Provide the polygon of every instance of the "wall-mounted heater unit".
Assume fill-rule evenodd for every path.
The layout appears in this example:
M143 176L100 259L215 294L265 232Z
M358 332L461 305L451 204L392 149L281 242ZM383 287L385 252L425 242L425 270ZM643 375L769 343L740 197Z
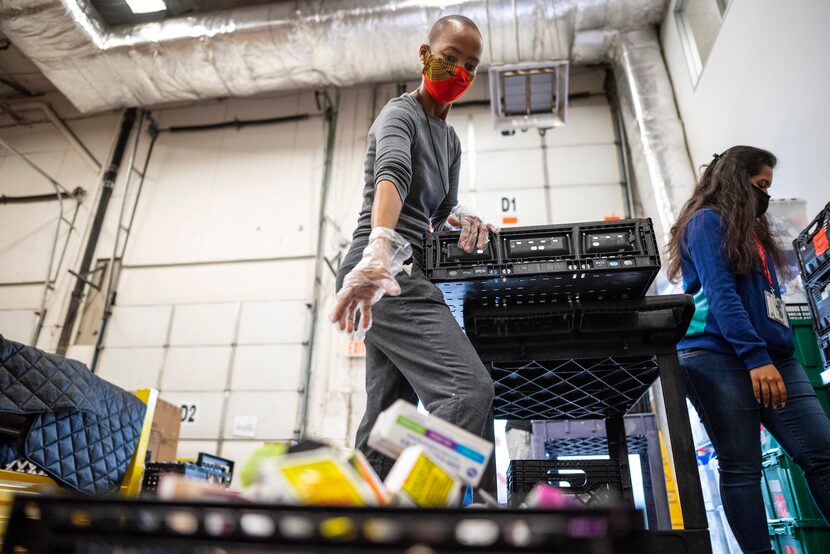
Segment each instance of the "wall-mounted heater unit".
M566 59L558 61L525 63L521 64L493 66L489 68L490 97L495 129L503 132L519 129L539 128L544 129L565 125L567 116L568 92L568 75L569 63Z

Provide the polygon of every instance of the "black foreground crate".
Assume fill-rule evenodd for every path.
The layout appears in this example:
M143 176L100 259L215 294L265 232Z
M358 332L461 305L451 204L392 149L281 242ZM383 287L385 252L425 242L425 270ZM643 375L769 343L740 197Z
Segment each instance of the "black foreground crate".
M551 359L546 354L552 352L574 351L573 357L595 357L594 353L602 350L623 353L637 347L654 352L657 345L668 346L673 351L675 345L684 335L694 312L694 302L689 295L664 295L617 301L580 301L508 308L500 307L467 305L464 309L465 331L481 357L484 361L534 359Z
M794 247L805 284L809 281L821 270L826 267L830 267L830 249L828 249L828 237L830 233L830 204L829 202L807 227L793 242Z
M413 552L413 545L423 545L420 551L440 553L463 552L534 552L612 554L651 551L640 512L631 508L611 506L561 510L535 510L360 508L278 506L248 504L196 503L45 497L19 497L15 500L2 553L7 554L24 551L33 554L52 552L73 553L180 553L351 552L396 553Z
M508 504L512 507L517 507L522 503L529 492L539 483L545 483L559 487L564 492L572 496L586 506L609 505L622 501L622 476L618 461L614 460L512 460L507 470L507 488Z
M492 362L488 364L495 386L494 411L495 419L543 420L604 418L625 413L643 396L659 374L659 369L655 356L639 356L634 357L581 358L546 361Z
M145 464L145 468L142 483L142 494L152 495L156 492L161 476L165 474L176 474L191 479L205 481L227 487L232 483L234 462L223 458L202 452L198 454L197 462L154 462Z
M446 302L462 325L461 311L464 305L493 306L522 306L574 299L611 299L640 298L647 292L660 268L660 260L651 219L631 219L615 221L509 228L492 237L485 249L467 255L457 247L459 232L428 233L424 240L424 266L427 277L441 289Z

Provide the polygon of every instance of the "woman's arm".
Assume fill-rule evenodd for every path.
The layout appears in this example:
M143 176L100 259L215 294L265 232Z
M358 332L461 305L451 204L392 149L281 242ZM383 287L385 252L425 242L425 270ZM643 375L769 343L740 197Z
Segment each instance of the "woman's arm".
M359 309L361 316L359 333L365 333L371 325L371 307L385 294L395 296L400 294L400 287L394 276L401 270L403 262L411 256L411 246L395 231L404 201L409 191L411 180L411 146L415 133L415 126L407 113L396 108L383 111L375 125L376 144L374 169L375 189L371 217L372 232L360 262L345 276L331 320L342 330L353 332L356 315Z
M355 317L359 309L361 317L359 332L364 334L372 324L371 308L385 293L395 297L402 291L394 276L402 269L403 264L412 254L411 246L395 230L402 206L401 196L395 184L387 180L383 180L378 183L374 196L371 218L372 231L360 262L345 276L331 320L336 323L341 331L354 332Z
M399 191L393 182L386 180L381 180L376 187L371 216L371 225L373 229L377 227L382 227L395 230L403 204Z

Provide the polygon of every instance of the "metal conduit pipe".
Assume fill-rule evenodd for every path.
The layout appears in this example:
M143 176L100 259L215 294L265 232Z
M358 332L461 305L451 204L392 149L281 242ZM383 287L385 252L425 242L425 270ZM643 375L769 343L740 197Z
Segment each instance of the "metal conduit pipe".
M125 111L116 143L109 165L103 176L101 193L90 232L77 275L82 277L89 272L103 225L109 203L126 148L129 137L135 122L137 109L130 108ZM86 283L83 278L76 278L65 317L56 351L60 355L65 355L70 344Z
M39 194L37 195L12 196L0 195L0 205L13 204L20 204L44 202L56 200L56 194ZM85 194L84 188L76 187L73 191L69 192L63 191L59 191L59 196L64 199L71 198L79 198Z
M165 132L178 133L217 130L227 128L233 128L237 130L250 126L258 126L294 122L306 120L313 116L307 113L293 115L261 119L245 120L233 119L233 120L207 124L180 126L174 126L163 129L159 129L160 132Z

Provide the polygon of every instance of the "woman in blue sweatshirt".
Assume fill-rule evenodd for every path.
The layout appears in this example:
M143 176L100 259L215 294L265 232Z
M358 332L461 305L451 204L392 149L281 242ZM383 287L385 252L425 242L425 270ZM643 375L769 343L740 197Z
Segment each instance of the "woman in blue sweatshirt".
M696 312L685 338L678 345L680 363L686 374L687 394L695 407L719 457L721 495L726 516L742 550L748 553L771 552L761 488L761 450L758 427L763 424L804 472L813 497L826 520L830 514L830 424L801 365L793 358L794 347L775 270L783 267L783 256L765 215L776 157L768 151L746 146L736 146L713 158L672 228L669 246L669 278L676 279L682 275L684 290L695 298Z

